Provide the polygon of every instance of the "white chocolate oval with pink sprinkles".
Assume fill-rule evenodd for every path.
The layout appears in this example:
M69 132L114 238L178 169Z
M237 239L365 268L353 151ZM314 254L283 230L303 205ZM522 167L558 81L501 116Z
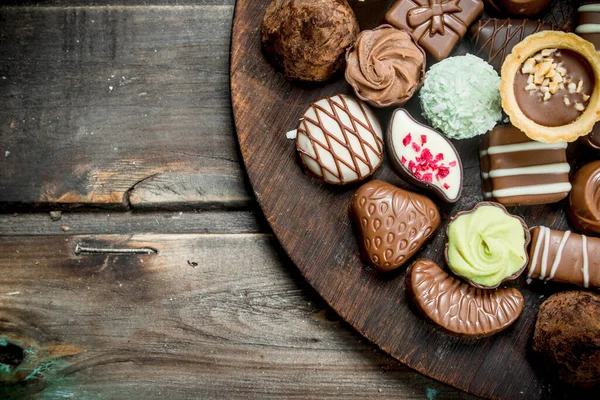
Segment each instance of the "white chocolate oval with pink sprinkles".
M455 148L447 138L433 129L414 120L410 114L404 109L397 109L393 114L390 122L387 139L389 156L391 165L399 176L410 183L432 191L436 196L449 203L455 203L461 195L462 189L463 173L461 160Z

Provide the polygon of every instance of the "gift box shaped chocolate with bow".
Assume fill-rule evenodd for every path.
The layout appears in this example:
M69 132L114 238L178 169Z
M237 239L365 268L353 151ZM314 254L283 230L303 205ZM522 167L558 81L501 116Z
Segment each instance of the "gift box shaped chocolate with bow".
M399 0L387 13L385 18L387 22L397 28L408 31L421 46L432 56L438 60L446 58L460 39L464 36L468 28L483 12L484 7L482 0Z

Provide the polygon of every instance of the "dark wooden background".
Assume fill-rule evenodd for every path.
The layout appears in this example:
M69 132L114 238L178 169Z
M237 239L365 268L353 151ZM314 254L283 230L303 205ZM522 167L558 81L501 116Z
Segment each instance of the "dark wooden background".
M122 0L118 1L68 0L28 1L8 0L0 10L0 294L0 344L11 343L15 346L0 346L0 364L20 364L12 372L0 368L0 398L260 398L357 398L462 399L470 396L411 371L378 350L332 313L284 254L257 207L237 149L229 96L229 56L234 0Z

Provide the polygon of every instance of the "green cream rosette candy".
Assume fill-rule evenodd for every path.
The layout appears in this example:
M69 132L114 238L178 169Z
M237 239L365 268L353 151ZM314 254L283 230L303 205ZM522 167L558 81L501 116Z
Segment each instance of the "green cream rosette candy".
M489 202L483 202L476 205L473 210L459 213L450 221L447 232L448 241L446 247L446 257L449 268L457 275L464 278L475 287L484 288L495 288L505 281L515 279L523 272L528 261L527 247L531 239L529 231L524 221L520 218L509 214L503 206L497 203Z

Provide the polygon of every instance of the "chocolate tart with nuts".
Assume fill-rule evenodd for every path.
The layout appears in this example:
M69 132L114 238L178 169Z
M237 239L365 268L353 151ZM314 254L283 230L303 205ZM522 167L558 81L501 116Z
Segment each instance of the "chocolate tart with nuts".
M574 34L554 31L544 31L530 36L514 47L502 66L500 90L503 108L510 118L511 123L533 140L549 143L564 141L570 142L589 133L600 118L600 58L593 45Z

